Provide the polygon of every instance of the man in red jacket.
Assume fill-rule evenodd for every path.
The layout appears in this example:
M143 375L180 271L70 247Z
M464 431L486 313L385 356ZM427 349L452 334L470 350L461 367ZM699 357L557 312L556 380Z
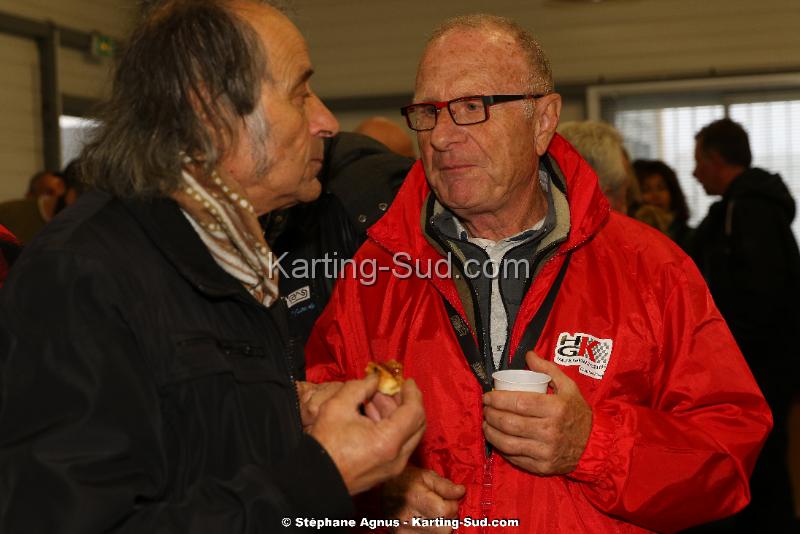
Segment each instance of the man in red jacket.
M344 273L306 348L311 381L326 381L361 376L369 360L399 359L422 390L429 425L410 468L384 491L400 504L392 511L404 527L452 528L505 526L508 532L616 532L673 531L734 513L749 501L748 476L771 424L770 412L693 262L657 231L610 210L592 170L556 132L561 106L544 53L526 31L507 19L481 15L448 20L431 38L420 62L413 104L402 109L410 127L417 131L420 156L386 215L368 231L369 238ZM492 391L491 374L497 369L524 367L552 375L550 394Z

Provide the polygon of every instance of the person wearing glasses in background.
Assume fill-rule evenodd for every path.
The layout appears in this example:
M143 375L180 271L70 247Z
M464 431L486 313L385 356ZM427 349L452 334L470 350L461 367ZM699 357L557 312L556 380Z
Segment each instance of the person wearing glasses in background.
M620 532L673 531L734 513L748 503L748 476L771 425L770 412L693 262L658 231L611 211L592 169L556 131L561 107L544 53L529 33L510 20L487 15L471 15L448 20L434 32L420 61L413 104L402 109L409 126L417 132L421 160L414 165L387 214L368 231L369 238L356 255L354 266L371 261L374 277L345 272L306 347L309 380L321 382L362 376L369 360L399 359L423 392L429 426L405 473L383 486L383 514L401 518L424 517L441 519L408 524L444 533L469 518L490 522L514 517L520 523L505 532ZM526 367L552 376L550 394L491 390L494 370ZM435 262L449 258L452 269L431 269Z

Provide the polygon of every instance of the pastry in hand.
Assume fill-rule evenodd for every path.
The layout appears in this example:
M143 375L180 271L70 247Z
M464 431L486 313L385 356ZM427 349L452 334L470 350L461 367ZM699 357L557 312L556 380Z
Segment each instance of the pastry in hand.
M366 374L372 373L377 374L379 378L378 391L383 394L391 396L400 392L404 380L402 376L403 369L403 365L395 360L390 360L383 362L369 362L366 368Z

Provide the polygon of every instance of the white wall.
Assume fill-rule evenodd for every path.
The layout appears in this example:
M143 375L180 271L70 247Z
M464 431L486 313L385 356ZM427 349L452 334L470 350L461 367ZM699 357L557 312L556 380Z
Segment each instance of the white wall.
M35 20L50 20L57 24L75 29L89 32L94 31L116 37L123 37L128 30L139 9L137 1L133 0L0 0L0 11Z
M42 130L40 112L38 57L37 48L33 41L0 34L0 71L2 78L0 85L0 114L3 126L0 130L0 200L20 197L25 193L29 176L42 166Z
M0 115L4 125L0 133L0 201L23 196L30 176L43 168L39 59L35 40L0 34ZM0 0L0 12L39 21L51 21L58 25L87 32L95 31L120 39L125 35L138 9L136 2L124 0ZM97 60L79 51L62 47L59 51L58 76L61 94L101 100L110 89L110 68L112 61L108 59Z
M312 84L323 99L354 96L412 94L417 61L429 31L447 16L480 11L510 16L531 30L539 39L552 60L556 84L593 84L599 80L614 81L707 75L711 70L721 74L744 71L800 70L800 0L622 0L591 4L563 3L549 0L294 0L297 23L307 37L317 73ZM0 136L0 200L21 194L29 176L42 167L38 66L35 47L32 42L0 34L0 114L5 124ZM95 30L122 39L138 11L138 3L130 0L0 0L0 11L54 23L85 31ZM61 49L59 74L62 93L92 98L108 94L108 61L96 63L76 51ZM363 115L382 114L399 121L394 109L339 113L344 129L352 128ZM565 103L563 120L583 119L585 103L573 98Z
M800 69L800 0L616 0L596 4L539 0L439 0L296 0L298 24L308 37L312 59L316 63L315 88L325 98L358 95L412 93L417 62L427 34L446 17L463 13L485 12L512 17L535 34L551 58L556 83L596 83L599 79L614 80L705 75L711 70L722 73L746 70Z

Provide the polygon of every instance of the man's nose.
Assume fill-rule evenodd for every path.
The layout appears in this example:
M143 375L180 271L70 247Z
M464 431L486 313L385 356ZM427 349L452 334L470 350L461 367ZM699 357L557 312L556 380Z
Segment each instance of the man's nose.
M463 141L464 137L463 126L457 125L453 120L447 108L446 107L439 110L435 126L431 132L431 144L437 150L446 150L449 145Z
M309 114L309 125L312 135L323 137L332 137L338 133L340 128L338 121L332 113L322 102L315 93L311 98Z

